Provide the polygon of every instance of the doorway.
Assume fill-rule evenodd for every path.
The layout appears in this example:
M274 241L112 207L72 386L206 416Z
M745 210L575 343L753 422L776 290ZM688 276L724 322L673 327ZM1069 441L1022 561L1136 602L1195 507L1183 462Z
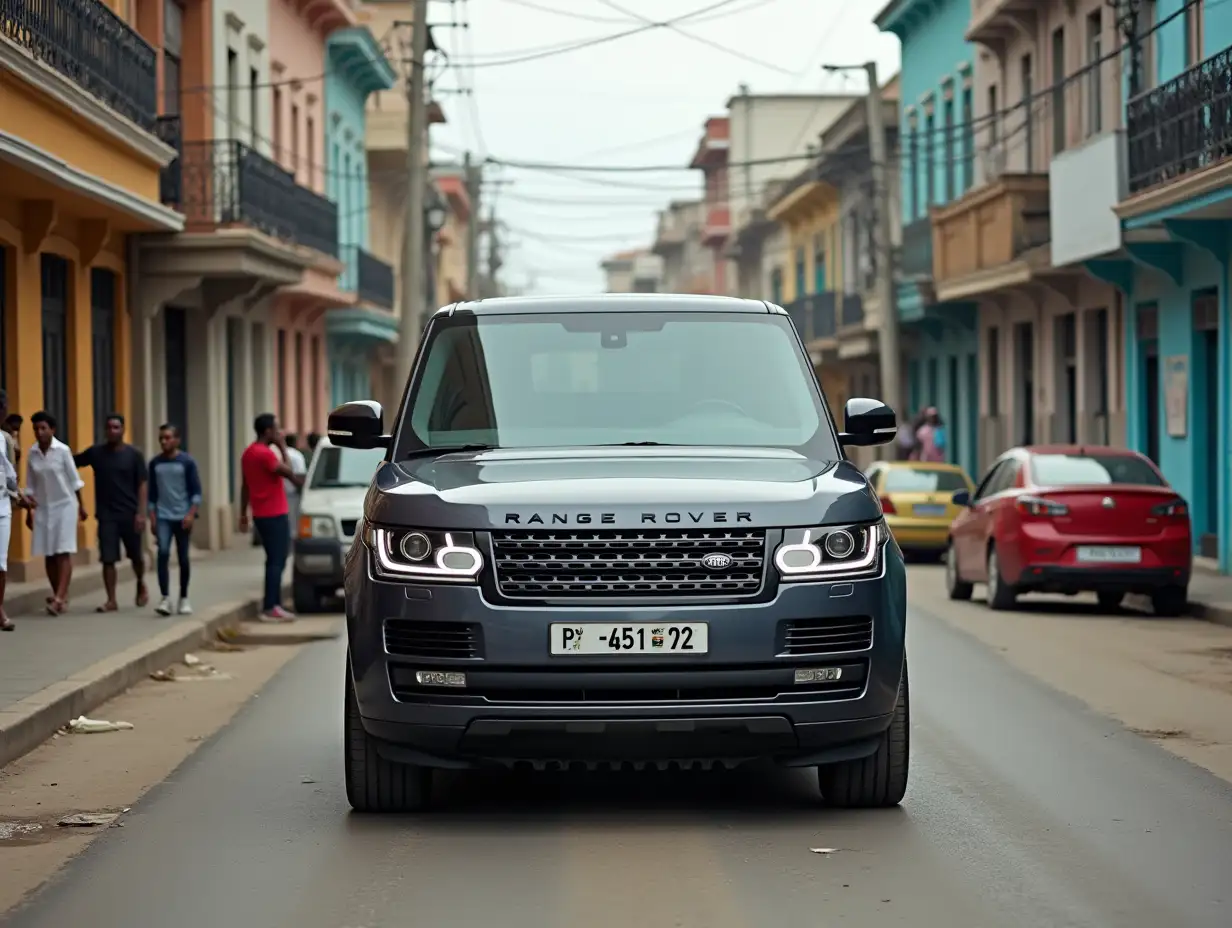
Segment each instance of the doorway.
M1140 368L1142 375L1139 398L1142 433L1141 449L1156 465L1160 465L1161 419L1162 398L1160 392L1158 331L1158 312L1156 303L1138 305L1136 309Z
M41 308L43 376L43 408L56 419L58 436L66 443L72 444L69 424L67 335L67 308L69 296L69 262L59 256L44 254L41 258L41 279L42 289Z
M1218 558L1218 532L1220 511L1218 438L1222 400L1217 389L1203 389L1196 396L1195 417L1200 424L1200 447L1195 449L1195 475L1201 475L1200 485L1207 487L1203 512L1195 513L1199 552L1202 556ZM1191 376L1194 384L1217 384L1219 371L1218 351L1219 337L1218 291L1213 288L1195 293L1192 299L1194 334L1194 369Z
M1015 381L1022 384L1022 389L1018 396L1017 405L1019 445L1030 445L1034 443L1035 397L1033 323L1023 322L1014 325L1014 343L1017 366Z
M1077 388L1078 384L1077 365L1077 330L1075 313L1071 312L1056 317L1054 334L1057 357L1055 396L1060 401L1053 430L1055 438L1063 443L1078 444L1078 417Z

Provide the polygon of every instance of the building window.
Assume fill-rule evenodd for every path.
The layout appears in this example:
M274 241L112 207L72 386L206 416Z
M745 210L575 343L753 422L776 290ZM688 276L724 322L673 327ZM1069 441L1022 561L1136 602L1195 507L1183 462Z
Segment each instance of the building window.
M277 414L284 419L286 415L285 399L286 395L287 357L286 332L280 328L277 333L276 356L276 372L277 376L276 391L276 402Z
M179 4L171 0L164 0L163 6L164 20L163 57L164 115L177 115L181 113L182 71L182 29L183 11Z
M92 380L95 442L102 442L105 437L106 417L116 412L116 369L115 352L116 296L117 280L113 273L104 269L95 268L91 270Z
M292 103L290 113L290 171L298 177L299 165L299 122L300 112L298 104Z
M814 269L814 293L823 293L828 289L827 272L827 251L820 237L814 245L813 265Z
M999 329L995 328L989 328L988 333L987 370L988 374L988 414L993 417L1000 416L1000 400L999 396L1000 374L999 366L1000 358Z
M43 408L57 420L57 432L62 441L72 444L69 426L67 329L67 307L70 294L68 261L58 256L45 254L41 256L42 297L41 302L43 383Z
M955 157L955 145L954 102L951 90L943 102L943 122L944 140L943 151L945 179L944 187L946 203L955 198L955 176L958 168Z
M233 141L239 139L239 70L237 53L232 49L227 50L227 110L226 115L228 138Z
M919 175L920 163L919 138L918 131L913 127L910 131L908 139L909 153L909 186L910 206L909 215L912 220L920 217Z
M807 292L806 287L806 274L805 251L803 248L797 248L796 252L795 271L795 298L799 299L805 296Z
M315 142L315 122L313 116L307 116L306 121L306 136L305 143L307 178L307 186L311 189L315 190L317 186L317 170Z
M255 68L251 68L249 79L250 142L254 149L258 149L260 136L258 132L260 107L259 92L260 82L259 71Z
M972 187L974 182L974 131L973 92L970 86L962 88L962 177L961 188L964 193Z
M781 306L783 302L783 271L781 267L776 267L771 271L770 278L771 299L773 303Z
M1000 136L999 127L1001 116L999 109L999 104L997 86L988 86L987 96L988 100L989 144L990 149L998 144Z
M1088 15L1086 22L1087 39L1086 114L1086 132L1089 137L1102 131L1102 78L1104 68L1102 62L1102 14L1098 9Z
M1024 54L1020 60L1020 71L1021 95L1025 136L1025 152L1026 160L1025 169L1027 173L1032 173L1034 164L1034 138L1033 99L1034 95L1033 82L1033 60L1031 54Z
M1063 27L1058 27L1052 34L1051 58L1052 62L1052 115L1053 155L1065 150L1067 141L1066 96L1065 32Z
M282 162L284 155L283 141L282 96L281 88L273 87L272 92L272 130L273 156L277 161Z
M926 114L924 131L925 141L924 153L925 195L925 210L936 204L936 166L935 162L936 144L936 136L935 115L930 109Z

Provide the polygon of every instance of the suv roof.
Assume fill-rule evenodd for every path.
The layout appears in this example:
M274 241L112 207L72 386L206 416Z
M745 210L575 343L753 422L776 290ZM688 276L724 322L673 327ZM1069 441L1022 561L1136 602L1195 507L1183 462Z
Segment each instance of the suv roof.
M477 315L577 313L596 312L691 312L786 313L782 308L761 301L722 296L679 294L612 293L572 296L540 296L502 297L455 303L438 309L434 315L464 313Z

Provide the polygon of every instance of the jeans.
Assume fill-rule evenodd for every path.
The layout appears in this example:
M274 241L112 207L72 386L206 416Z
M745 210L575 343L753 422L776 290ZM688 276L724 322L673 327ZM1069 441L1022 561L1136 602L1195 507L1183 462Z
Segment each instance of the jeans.
M169 567L172 540L175 544L179 568L180 594L181 599L187 597L190 578L190 530L185 529L181 520L159 519L157 523L157 574L161 595L167 598L170 594L170 576Z
M277 516L254 518L254 523L266 555L263 608L267 611L281 605L283 576L290 549L290 520L287 514Z

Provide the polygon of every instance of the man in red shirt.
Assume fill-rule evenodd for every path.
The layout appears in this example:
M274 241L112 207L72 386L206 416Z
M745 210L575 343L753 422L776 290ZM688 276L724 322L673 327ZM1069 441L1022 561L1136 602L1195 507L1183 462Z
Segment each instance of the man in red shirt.
M294 620L294 615L281 605L283 575L290 549L291 530L284 478L297 487L303 486L304 475L293 472L288 459L286 445L274 414L266 413L256 417L254 424L257 439L246 448L241 457L242 481L239 528L241 533L249 532L249 507L257 534L266 553L263 610L262 616L267 620L281 622Z

